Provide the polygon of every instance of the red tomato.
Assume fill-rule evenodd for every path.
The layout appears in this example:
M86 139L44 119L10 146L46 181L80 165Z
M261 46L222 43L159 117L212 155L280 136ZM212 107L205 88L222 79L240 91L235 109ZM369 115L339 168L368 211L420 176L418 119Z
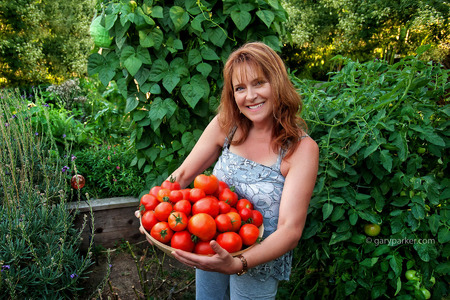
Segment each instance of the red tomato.
M230 212L226 214L231 218L232 224L232 231L237 232L238 232L241 226L241 222L242 222L240 215L236 212Z
M223 181L219 180L219 183L218 188L214 194L218 199L220 194L224 189L229 187L228 184Z
M216 176L212 174L206 173L198 175L197 175L194 180L194 187L202 189L208 195L212 195L217 190L219 186L219 182Z
M152 237L161 242L166 244L170 241L173 235L173 231L170 228L167 222L159 222L153 226L150 233Z
M212 254L212 255L216 254L215 252L210 245L210 242L208 241L198 241L195 246L194 249L194 253L203 255L207 255Z
M192 241L191 234L186 230L183 231L175 232L172 237L171 240L171 247L189 252L193 252L195 245L196 244Z
M183 193L179 190L171 190L169 194L169 201L173 203L175 203L183 199Z
M199 200L205 197L207 197L206 196L205 192L201 189L197 188L193 188L190 190L190 194L189 199L192 203L194 203Z
M170 193L171 191L169 189L165 189L161 188L158 192L157 195L157 199L161 202L165 202L170 201L170 197L169 199Z
M219 200L221 201L225 201L227 203L231 206L235 206L238 201L238 196L233 190L229 188L225 188L221 193L219 196Z
M248 208L245 207L239 211L239 215L241 216L242 221L247 222L247 220L251 219L252 217L252 210Z
M180 185L176 180L175 178L171 177L169 179L164 181L161 185L161 188L165 189L174 190L179 190L181 189Z
M168 219L168 223L170 228L175 231L181 231L187 228L188 218L183 212L173 212L169 215Z
M245 224L240 228L239 233L240 237L241 236L243 244L247 246L253 245L257 240L259 236L259 228L252 224Z
M149 210L147 211L146 211L142 214L141 219L142 226L144 227L146 231L150 232L152 228L155 224L159 222L159 221L156 217L154 211L150 210Z
M181 191L183 195L183 199L188 200L190 200L190 190L191 189L188 188L180 190Z
M188 225L188 230L193 234L203 241L208 241L214 238L216 231L216 224L214 218L208 214L204 213L194 214L189 220Z
M192 205L192 214L194 215L200 213L206 213L210 215L214 218L219 214L219 204L217 200L213 198L207 197L204 198L199 200Z
M186 216L190 215L191 211L191 204L188 200L184 200L184 199L179 201L174 204L173 209L176 211L183 212Z
M154 210L156 217L159 221L167 221L169 216L173 210L173 205L168 202L160 202L155 208Z
M262 213L257 210L252 210L252 225L253 223L256 227L260 227L263 223L263 217Z
M234 212L238 213L237 209L235 207L231 207L230 210L230 212Z
M71 179L71 185L73 189L80 189L84 187L85 185L85 179L82 175L78 174L76 175L74 175Z
M146 194L142 196L140 200L140 208L141 212L142 210L147 211L152 210L160 203L157 198L153 195L149 194Z
M243 199L245 198L238 200L236 204L236 208L238 212L244 208L248 208L252 210L253 210L253 204L247 199Z
M161 188L160 186L155 186L151 188L149 192L149 194L151 194L155 196L156 198L158 194L158 193Z
M219 214L215 219L217 231L220 232L225 232L232 231L233 226L232 223L231 218L226 214Z
M242 239L238 233L234 232L225 232L218 235L216 240L219 245L223 248L230 253L236 252L241 250L242 248Z
M218 202L219 206L219 212L220 214L224 214L230 212L231 208L229 204L223 201L220 201Z

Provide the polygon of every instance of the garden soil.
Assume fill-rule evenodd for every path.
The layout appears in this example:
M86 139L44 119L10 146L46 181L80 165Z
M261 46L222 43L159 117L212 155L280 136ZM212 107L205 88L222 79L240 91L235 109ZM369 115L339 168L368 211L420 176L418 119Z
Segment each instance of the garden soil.
M123 300L142 299L172 299L176 300L180 299L195 299L195 275L194 270L180 263L173 258L165 254L157 248L153 249L151 245L145 241L131 246L132 251L124 244L115 249L111 249L109 261L108 256L106 251L102 251L95 255L96 260L89 270L88 278L83 279L83 293L79 295L79 299L119 299ZM133 257L133 253L138 262L139 268L142 274L147 276L147 285L148 290L145 294L139 277L138 267ZM151 297L145 297L146 294Z

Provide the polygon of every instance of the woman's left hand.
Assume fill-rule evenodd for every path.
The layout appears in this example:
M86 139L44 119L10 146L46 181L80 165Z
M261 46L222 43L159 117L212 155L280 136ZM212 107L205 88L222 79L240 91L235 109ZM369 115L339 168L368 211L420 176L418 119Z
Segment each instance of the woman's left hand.
M232 255L224 249L213 239L210 243L212 249L217 253L211 256L204 255L200 255L180 250L176 250L171 253L176 259L182 263L192 267L207 271L219 272L226 274L232 274L236 273L242 269L241 263L239 259L235 259Z

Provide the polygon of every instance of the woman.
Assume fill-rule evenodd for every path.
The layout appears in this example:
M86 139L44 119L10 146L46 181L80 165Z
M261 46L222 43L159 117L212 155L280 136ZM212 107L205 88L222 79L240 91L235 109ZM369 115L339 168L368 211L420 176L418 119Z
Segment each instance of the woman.
M275 299L279 280L289 280L292 261L292 251L298 244L306 221L307 211L317 175L319 146L305 133L306 126L298 116L302 106L301 99L289 79L283 61L271 48L262 43L256 42L246 44L231 54L223 69L224 85L218 113L206 128L196 145L183 163L172 175L184 187L189 185L195 177L216 162L213 173L221 180L234 187L239 197L249 199L264 216L264 239L239 257L233 257L215 242L211 240L211 246L217 254L213 256L201 256L179 250L173 252L174 257L185 264L196 268L196 299Z

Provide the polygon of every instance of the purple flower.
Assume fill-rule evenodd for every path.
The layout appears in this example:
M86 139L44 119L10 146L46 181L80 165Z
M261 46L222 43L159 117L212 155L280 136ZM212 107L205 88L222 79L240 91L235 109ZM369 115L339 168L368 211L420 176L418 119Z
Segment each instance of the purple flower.
M120 166L116 166L116 169L119 170L120 170Z
M38 136L39 134L40 133L36 132L35 135Z
M5 127L8 127L9 125L9 123L5 123Z
M70 168L68 166L64 166L62 169L62 172L65 172L69 170Z
M3 271L4 270L9 270L10 269L10 265L2 265L1 270L2 273Z
M46 103L42 106L46 107L49 107L49 104Z
M75 273L71 274L70 276L72 279L76 277L77 277L79 276Z
M71 158L72 161L76 160L76 156L72 155Z
M12 117L13 119L17 117L16 114L13 114Z
M62 137L65 138L66 138L66 134L63 134Z

